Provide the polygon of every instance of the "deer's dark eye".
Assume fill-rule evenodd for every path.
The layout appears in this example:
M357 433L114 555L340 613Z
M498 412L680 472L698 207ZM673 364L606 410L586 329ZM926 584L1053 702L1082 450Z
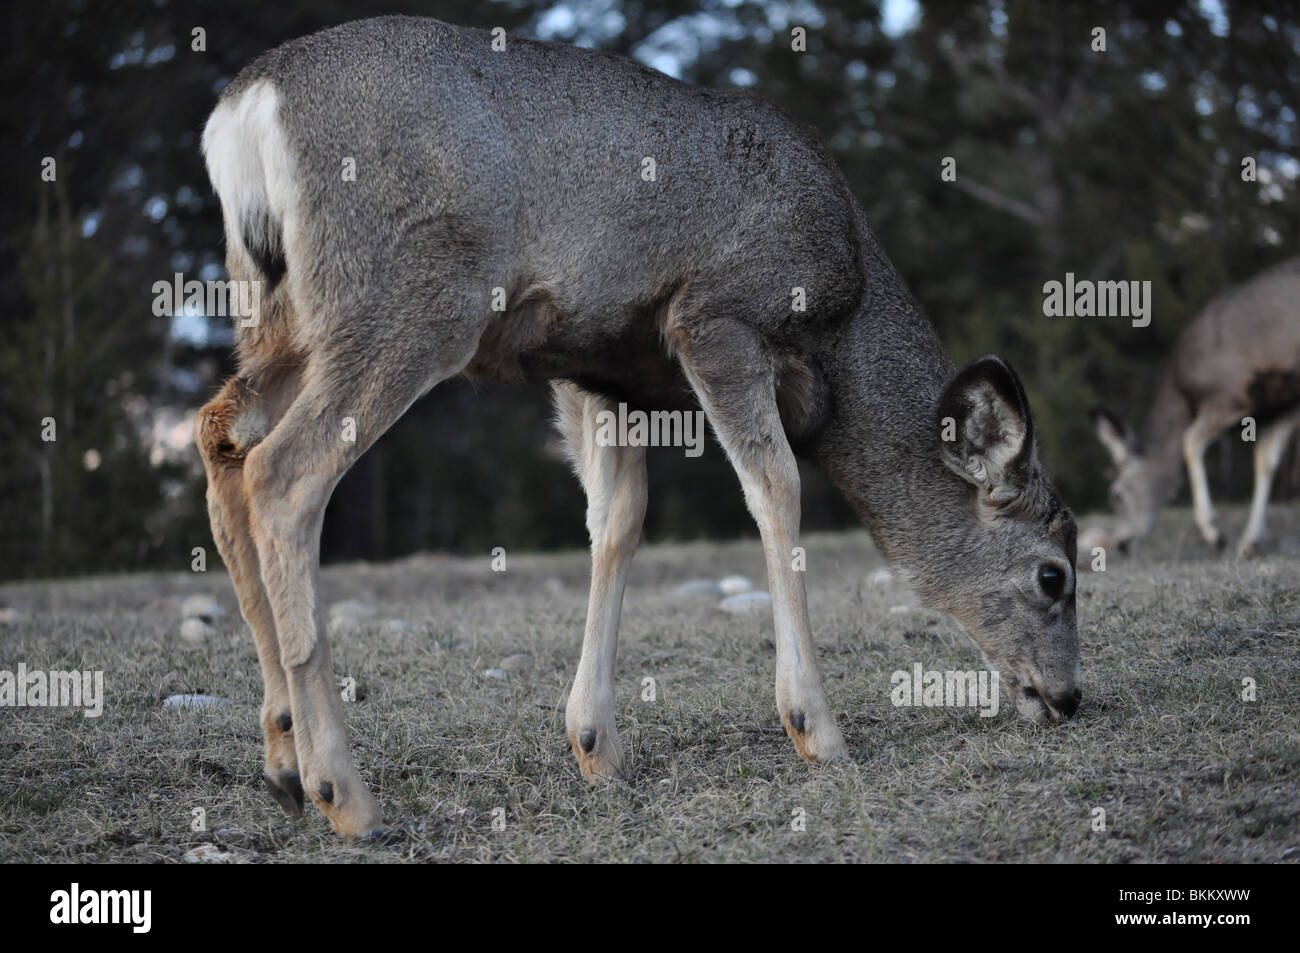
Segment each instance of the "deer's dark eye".
M1066 578L1065 573L1058 567L1052 564L1043 564L1037 570L1037 582L1043 592L1055 602L1063 594Z

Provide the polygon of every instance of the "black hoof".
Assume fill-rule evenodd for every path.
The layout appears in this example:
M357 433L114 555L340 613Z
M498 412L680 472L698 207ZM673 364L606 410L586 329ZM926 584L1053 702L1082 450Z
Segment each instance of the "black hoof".
M1220 531L1216 536L1213 545L1216 551L1221 552L1226 548L1228 541L1226 535Z
M789 717L790 723L794 730L800 734L805 733L805 714L801 709L796 709L791 712Z
M269 792L279 805L292 817L298 818L303 816L304 802L304 793L299 775L296 771L287 770L279 772L278 779L274 779L268 774L263 774L263 779Z
M597 735L595 731L591 729L583 729L579 735L579 743L584 753L590 754L596 745Z

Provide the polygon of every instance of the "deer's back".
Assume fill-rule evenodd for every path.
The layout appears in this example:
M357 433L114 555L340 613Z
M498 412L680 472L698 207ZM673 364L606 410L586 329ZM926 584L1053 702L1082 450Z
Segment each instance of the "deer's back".
M288 43L262 57L239 75L225 94L233 97L263 79L275 85L289 148L297 165L305 222L323 256L352 256L413 269L446 268L481 284L485 309L492 287L504 287L512 302L543 299L572 329L614 336L674 298L765 324L772 334L798 333L800 324L843 317L861 298L859 213L839 173L814 134L770 105L747 95L692 87L620 57L509 37L503 53L491 50L491 34L421 18L393 17L354 22ZM791 312L795 287L802 288L807 311ZM355 161L355 181L343 180L344 160Z
M1300 404L1300 258L1282 262L1213 299L1179 337L1173 358L1180 387L1195 403L1227 391L1243 394L1267 416L1278 414Z

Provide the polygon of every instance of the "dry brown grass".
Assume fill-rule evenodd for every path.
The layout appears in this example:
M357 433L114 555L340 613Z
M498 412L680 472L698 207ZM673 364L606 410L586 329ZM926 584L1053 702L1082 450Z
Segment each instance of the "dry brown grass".
M98 720L64 709L0 709L0 859L8 861L179 861L187 849L212 840L245 861L1273 861L1300 858L1300 717L1293 699L1300 674L1300 557L1278 553L1243 564L1201 550L1186 512L1171 512L1139 560L1113 560L1107 574L1084 578L1079 591L1086 699L1076 720L1056 729L942 709L895 709L889 701L889 673L920 662L929 668L978 668L980 658L948 621L923 613L890 613L905 594L865 580L882 563L863 532L807 539L811 603L830 700L855 758L849 764L812 769L798 759L780 727L772 696L774 656L765 624L724 618L709 602L681 600L670 593L681 580L740 571L763 584L758 542L648 546L637 557L627 598L619 670L619 718L631 765L626 782L591 788L580 777L564 734L563 703L577 657L585 608L586 554L511 555L508 573L491 573L488 559L414 558L386 566L340 565L323 573L327 599L361 598L415 627L405 635L378 625L334 643L337 673L357 680L359 699L347 707L355 757L405 840L390 846L347 846L313 813L298 823L285 818L261 788L258 663L223 573L120 577L0 586L0 599L28 618L0 629L0 668L104 669L108 704ZM176 638L181 597L215 591L230 612L217 637L197 651ZM200 689L232 699L226 707L193 712L162 711L163 696ZM520 651L532 654L534 666L501 681L481 673ZM1300 530L1296 509L1275 508L1271 526L1282 535ZM1241 678L1257 680L1258 702L1241 701ZM189 830L194 807L206 809L208 831ZM640 700L645 677L656 679L657 701ZM1106 809L1106 832L1092 830L1094 808ZM505 830L492 829L495 808L504 808ZM1239 528L1242 515L1229 509L1226 528ZM800 809L807 829L791 829Z

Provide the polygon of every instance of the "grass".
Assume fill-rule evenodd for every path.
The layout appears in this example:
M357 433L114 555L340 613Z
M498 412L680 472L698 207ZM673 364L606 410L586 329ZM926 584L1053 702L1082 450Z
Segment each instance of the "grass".
M1085 699L1077 719L1058 728L1030 725L1009 711L987 720L968 711L892 707L888 679L896 668L979 668L980 657L950 621L921 611L890 611L910 601L899 588L867 581L882 562L863 532L809 537L807 582L828 695L854 757L851 763L811 769L798 758L779 725L773 699L774 652L765 622L724 616L710 602L673 596L680 581L740 572L763 584L758 542L647 546L638 554L626 599L619 665L619 725L631 761L626 781L594 787L581 780L564 735L563 708L581 642L588 566L585 554L510 555L508 572L492 573L489 558L415 557L389 565L335 565L322 574L326 602L356 598L379 607L375 625L333 641L337 675L356 679L358 700L346 706L354 756L404 840L391 846L345 844L312 808L301 822L285 818L261 787L260 682L256 657L225 573L122 576L1 586L12 619L0 628L0 668L104 670L107 703L99 719L65 708L0 708L0 861L179 862L187 850L210 841L245 862L364 861L827 861L1266 862L1300 859L1300 713L1292 702L1300 671L1300 562L1296 508L1274 508L1270 526L1284 541L1263 559L1240 563L1200 548L1186 511L1169 512L1138 556L1081 579L1079 596ZM197 649L178 639L180 600L199 591L216 594L229 612L213 638ZM164 696L197 690L224 696L231 704L197 711L163 711ZM516 652L531 654L534 665L501 679L482 674ZM1255 679L1258 701L1242 701L1242 678ZM1239 531L1243 514L1228 508L1224 528ZM190 829L195 807L205 811L206 831ZM641 700L645 678L655 679L656 700ZM1105 810L1105 831L1093 830L1098 808Z

